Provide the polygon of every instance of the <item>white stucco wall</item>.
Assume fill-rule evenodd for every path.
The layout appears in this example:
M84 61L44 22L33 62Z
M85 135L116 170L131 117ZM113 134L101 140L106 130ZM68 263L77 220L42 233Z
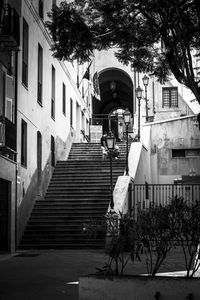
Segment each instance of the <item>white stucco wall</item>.
M129 184L131 179L130 176L126 176L126 175L124 176L119 176L116 183L113 193L114 207L114 211L118 214L122 213L125 214L128 212L128 192Z
M124 65L118 61L114 54L115 49L107 49L109 50L95 51L95 70L97 70L99 72L104 69L109 67L118 68L125 71L125 72L129 74L130 77L134 76L130 69L130 65L126 66Z
M129 154L129 174L135 184L142 184L146 181L151 184L151 174L150 155L151 151L150 144L150 127L143 127L141 131L141 141L139 142L133 142L130 149Z
M55 151L56 159L66 159L73 141L81 141L82 137L80 133L80 129L86 128L86 122L89 122L89 112L85 98L84 100L81 93L82 87L78 90L76 85L77 71L77 66L76 61L74 64L59 61L53 57L50 48L51 41L43 22L38 16L37 1L24 0L22 4L21 14L25 19L29 26L28 81L28 85L26 88L22 83L22 51L19 52L18 59L18 86L17 135L17 161L19 165L18 175L20 178L20 184L18 188L18 205L20 222L27 219L33 204L33 200L37 194L36 188L37 182L37 131L40 131L42 138L42 171L45 175L43 189L44 191L52 172L50 157L51 153L51 135L55 140ZM43 85L42 106L37 102L38 42L43 50ZM21 166L21 126L22 118L27 124L27 167ZM55 121L51 117L51 87L52 65L55 69ZM64 115L62 109L62 86L64 82L66 89L66 114ZM44 0L44 22L47 18L46 12L50 10L52 2ZM73 123L71 129L70 120L70 99L73 99ZM24 210L20 212L24 197L27 193L28 197ZM84 73L86 66L83 66L82 70ZM21 22L21 37L23 22ZM22 38L20 47L22 49Z

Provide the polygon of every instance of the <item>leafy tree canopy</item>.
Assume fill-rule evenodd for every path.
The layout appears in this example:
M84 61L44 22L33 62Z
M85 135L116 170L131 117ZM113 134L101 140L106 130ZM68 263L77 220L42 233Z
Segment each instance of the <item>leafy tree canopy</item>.
M62 1L59 7L55 7L49 14L50 20L47 25L53 40L52 50L56 58L72 61L78 58L81 63L89 60L94 50L105 50L111 48L117 49L115 54L119 61L125 64L131 63L132 67L141 72L145 72L155 75L161 83L165 82L169 77L170 73L173 73L176 79L190 89L194 94L200 104L200 90L199 85L200 81L195 72L193 55L199 55L200 45L200 0L92 0L76 0L72 1Z

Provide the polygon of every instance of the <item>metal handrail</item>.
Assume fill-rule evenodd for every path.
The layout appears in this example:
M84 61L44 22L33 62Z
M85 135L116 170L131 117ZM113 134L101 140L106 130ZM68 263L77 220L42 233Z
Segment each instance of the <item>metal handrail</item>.
M80 131L84 138L89 144L90 140L90 139L88 135L86 135L84 130L80 130Z

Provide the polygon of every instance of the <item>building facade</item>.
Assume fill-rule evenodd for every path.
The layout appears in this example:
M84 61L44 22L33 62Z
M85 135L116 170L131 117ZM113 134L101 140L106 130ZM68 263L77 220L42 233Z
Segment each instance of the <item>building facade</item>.
M71 63L59 61L53 57L50 49L52 42L45 25L48 18L47 14L55 3L55 1L25 1L4 1L1 5L2 14L0 40L1 49L0 54L0 115L1 119L0 170L0 181L2 194L1 209L4 213L4 218L0 221L4 229L0 236L2 251L13 251L20 239L32 208L36 199L44 196L46 190L57 160L67 158L72 142L85 142L84 134L89 136L89 127L91 103L89 82L83 78L89 64L79 66L77 62Z
M151 169L154 173L152 171L152 179L151 183L169 184L180 183L199 183L200 177L200 132L199 127L194 116L190 115L191 116L184 116L179 118L169 119L165 121L158 121L149 125L151 129L150 145L151 159Z

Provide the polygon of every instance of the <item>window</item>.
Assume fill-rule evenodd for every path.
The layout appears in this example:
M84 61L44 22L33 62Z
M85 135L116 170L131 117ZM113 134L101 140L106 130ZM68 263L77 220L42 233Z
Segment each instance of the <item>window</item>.
M42 103L42 92L43 76L43 50L40 44L38 44L38 74L37 91L37 100L41 105Z
M185 149L172 149L172 157L174 158L181 157L185 157Z
M63 114L66 115L66 87L64 83L63 84L63 90L62 97L63 95L62 100L62 106Z
M171 108L172 107L178 107L178 91L177 87L164 87L162 90L162 106L165 107Z
M44 5L43 0L39 0L39 4L38 5L39 7L38 12L41 19L45 18L44 17Z
M29 35L29 28L27 23L25 19L23 17L23 35L22 52L22 82L27 88L28 86L28 53Z
M4 108L5 109L4 113L5 117L13 123L15 122L15 110L14 91L14 78L6 73L6 71L4 71L2 72L3 86L2 84L3 90Z
M27 124L22 118L21 125L21 165L25 166L26 168L27 164Z
M54 120L55 118L55 69L52 65L52 79L51 94L51 116Z
M200 149L198 148L193 148L189 149L172 149L172 158L183 158L198 157L200 156Z
M200 156L200 149L187 149L185 150L186 154L186 157Z
M51 136L51 164L54 168L55 164L55 140L53 136Z
M73 127L73 101L71 97L70 100L70 126Z
M41 173L42 167L42 136L40 132L41 131L37 131L37 168L38 174Z

